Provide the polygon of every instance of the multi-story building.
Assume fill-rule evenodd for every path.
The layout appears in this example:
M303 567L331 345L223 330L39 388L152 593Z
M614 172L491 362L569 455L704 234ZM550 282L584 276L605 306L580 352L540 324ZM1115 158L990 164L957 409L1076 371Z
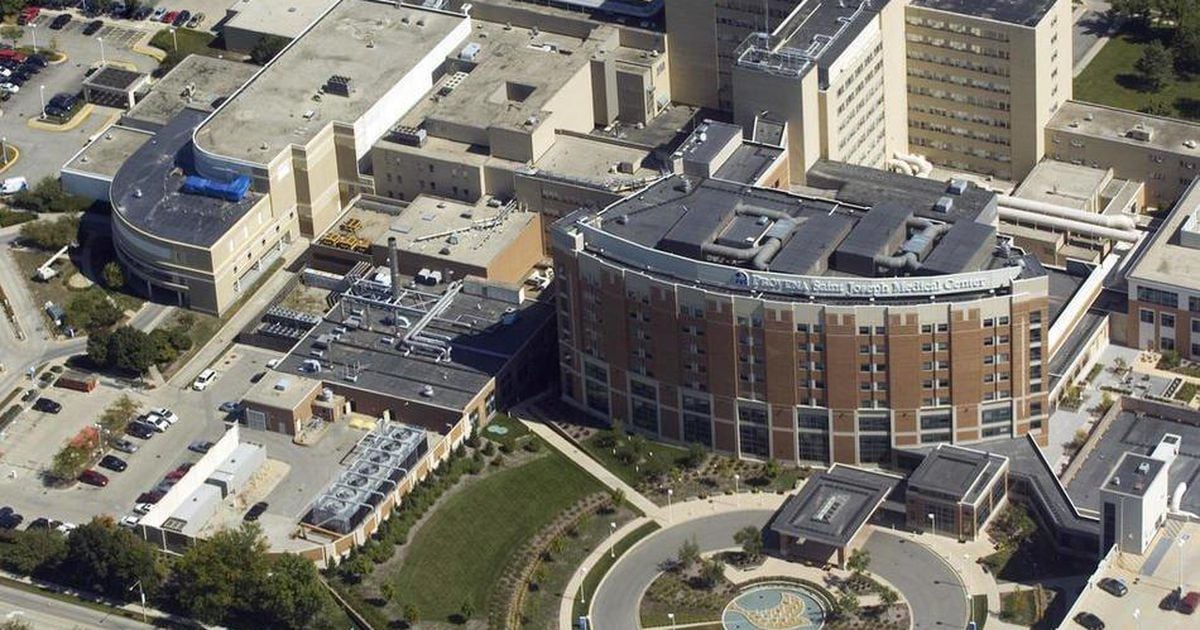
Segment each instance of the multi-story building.
M1029 434L1045 441L1047 406L1043 348L1051 318L1048 273L1034 258L1008 249L996 233L996 196L969 185L904 178L909 187L863 185L852 192L877 199L872 205L842 200L830 175L826 195L800 195L717 180L674 175L598 212L583 210L556 223L552 236L558 288L558 326L562 397L606 422L616 418L633 430L744 457L799 462L877 462L889 458L893 447L944 442L964 443Z
M1178 352L1183 358L1200 359L1200 222L1200 187L1194 179L1157 231L1139 251L1127 271L1128 305L1126 343L1136 348Z
M1143 182L1145 188L1146 204L1164 209L1176 201L1200 171L1200 124L1088 103L1071 101L1064 104L1045 127L1045 156L1052 159L1092 168L1111 169L1117 178Z
M912 152L924 155L935 164L958 170L980 173L1011 181L1022 179L1044 155L1044 127L1072 94L1072 2L1068 0L1025 0L998 2L977 2L969 0L913 0L906 11L909 141Z

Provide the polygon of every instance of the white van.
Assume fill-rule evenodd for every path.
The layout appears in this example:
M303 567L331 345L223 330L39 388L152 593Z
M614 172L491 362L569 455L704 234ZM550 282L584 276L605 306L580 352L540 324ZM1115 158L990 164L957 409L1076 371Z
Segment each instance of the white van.
M11 195L24 190L28 189L28 180L24 177L12 177L4 180L0 186L0 195Z
M196 391L203 391L215 380L216 374L214 370L210 369L206 369L200 373L192 384L192 388Z

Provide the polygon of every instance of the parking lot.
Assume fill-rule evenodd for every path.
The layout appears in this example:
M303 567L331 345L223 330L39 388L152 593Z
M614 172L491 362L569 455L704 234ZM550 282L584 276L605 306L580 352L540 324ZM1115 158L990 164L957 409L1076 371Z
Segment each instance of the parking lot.
M148 391L129 389L126 384L102 377L100 387L89 394L50 387L41 394L60 402L64 408L56 415L27 410L8 429L0 440L0 505L11 506L29 522L40 517L75 523L86 522L97 514L109 514L119 518L129 513L139 494L152 489L167 473L183 463L198 460L200 455L187 449L195 441L215 441L226 429L226 415L217 409L224 400L238 400L250 386L252 377L265 369L265 363L278 355L244 346L234 346L212 366L219 374L207 391L195 392L188 388L166 388ZM120 473L99 469L111 481L103 488L76 483L67 488L52 488L42 483L41 476L58 450L81 429L93 423L102 410L122 393L127 393L146 410L167 406L181 417L176 424L146 440L123 436L140 446L134 454L112 453L128 461L128 469ZM242 439L259 441L258 437L271 438L275 436L246 431Z

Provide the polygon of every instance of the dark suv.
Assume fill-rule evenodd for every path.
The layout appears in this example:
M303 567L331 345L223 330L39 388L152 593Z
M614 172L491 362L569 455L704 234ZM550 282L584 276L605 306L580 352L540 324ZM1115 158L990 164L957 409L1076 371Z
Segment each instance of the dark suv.
M58 414L62 409L62 405L54 400L47 398L40 398L33 404L33 409L43 412L53 414Z

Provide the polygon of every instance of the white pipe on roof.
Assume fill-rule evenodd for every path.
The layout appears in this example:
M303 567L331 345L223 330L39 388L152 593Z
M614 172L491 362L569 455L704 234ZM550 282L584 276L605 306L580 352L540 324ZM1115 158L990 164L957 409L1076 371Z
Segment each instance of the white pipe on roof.
M1135 230L1123 230L1079 221L1059 216L1050 216L1030 211L1001 206L997 209L1001 219L1010 219L1050 227L1058 228L1075 233L1126 242L1136 242L1139 238L1139 233Z
M1088 212L1051 203L1026 199L1000 194L997 201L1000 206L1061 217L1076 221L1124 230L1136 230L1136 224L1132 217L1121 215L1106 215Z

